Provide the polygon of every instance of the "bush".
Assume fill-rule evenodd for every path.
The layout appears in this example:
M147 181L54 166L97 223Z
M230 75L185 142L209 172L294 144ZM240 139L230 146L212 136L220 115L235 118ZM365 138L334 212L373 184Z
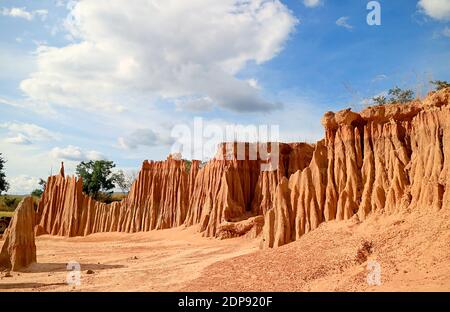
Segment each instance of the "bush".
M383 105L387 104L387 98L384 96L377 96L372 99L375 104L378 105Z
M449 83L446 81L437 80L435 81L430 81L431 84L435 86L436 91L442 90L443 89L448 88L450 87L450 83Z
M390 94L389 100L386 96L382 95L378 96L372 98L373 103L376 105L382 105L398 103L403 104L412 101L414 98L414 93L412 90L408 89L404 90L396 86L388 91L389 96Z
M122 199L126 197L126 194L108 193L99 193L96 200L104 203L109 204L113 202L117 202L122 200Z
M3 202L4 200L5 205L9 208L16 208L18 204L18 202L17 198L5 196Z
M389 90L389 95L391 95L390 102L391 103L406 103L412 101L414 98L414 93L412 90L406 89L408 90L403 90L397 86L392 89Z
M31 194L32 196L40 198L42 196L43 192L44 191L40 189L36 189L32 191Z

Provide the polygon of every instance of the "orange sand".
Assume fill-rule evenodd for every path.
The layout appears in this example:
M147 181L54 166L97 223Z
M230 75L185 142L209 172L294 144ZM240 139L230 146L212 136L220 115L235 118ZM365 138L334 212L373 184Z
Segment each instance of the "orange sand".
M67 238L43 236L37 238L37 256L38 262L22 272L11 272L12 278L0 274L0 291L229 291L450 291L450 212L444 209L440 214L411 212L389 216L383 215L373 215L361 224L356 218L346 221L335 221L321 224L318 229L307 234L298 241L276 249L259 250L259 240L242 238L223 240L203 237L192 228L179 228L135 234L115 233L100 233L85 237ZM81 264L81 286L73 287L66 284L66 263L73 259ZM368 286L367 281L367 263L375 259L381 266L381 286ZM356 256L363 240L372 243L372 249L366 261L358 263ZM95 274L86 274L87 269L93 270Z

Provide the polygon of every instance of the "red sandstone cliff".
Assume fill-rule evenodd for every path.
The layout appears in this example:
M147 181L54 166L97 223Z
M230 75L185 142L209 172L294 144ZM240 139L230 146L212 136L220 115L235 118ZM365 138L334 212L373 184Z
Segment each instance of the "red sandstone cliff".
M277 170L263 172L260 167L266 163L259 158L253 161L248 152L256 145L245 144L245 160L238 160L235 147L230 156L223 144L219 150L219 156L200 169L198 161L194 161L188 173L183 161L170 158L162 162L144 162L142 169L129 194L123 201L108 205L100 203L82 194L82 182L72 177L56 176L50 177L38 209L38 223L44 232L55 235L75 236L108 231L133 232L167 228L184 224L188 226L197 225L206 236L228 237L253 232L252 237L260 233L264 215L263 246L276 247L298 239L304 234L316 228L324 221L350 219L356 214L361 220L374 211L390 213L402 209L441 209L449 206L450 196L448 177L450 146L450 88L429 95L425 100L367 108L360 113L344 110L337 113L327 112L322 120L325 130L325 139L314 145L300 143L279 145L279 157Z

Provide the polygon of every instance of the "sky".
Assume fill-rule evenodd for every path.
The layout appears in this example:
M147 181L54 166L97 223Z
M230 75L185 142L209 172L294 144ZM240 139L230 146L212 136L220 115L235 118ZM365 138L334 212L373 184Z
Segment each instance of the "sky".
M359 110L370 104L370 98L387 92L393 86L413 89L420 98L430 90L429 80L450 80L450 0L380 0L380 25L368 25L367 16L373 9L367 10L368 0L190 0L141 0L21 1L0 0L0 152L6 160L6 173L10 186L9 194L26 194L38 186L38 180L59 171L60 162L64 161L66 173L73 174L79 161L104 159L113 160L119 170L138 170L145 159L162 160L178 146L197 136L193 130L201 123L205 140L222 141L222 137L209 138L207 129L224 129L230 125L279 127L279 141L290 142L304 141L313 142L324 137L320 119L326 111L348 108ZM205 153L194 153L196 146L182 150L184 158L209 158Z

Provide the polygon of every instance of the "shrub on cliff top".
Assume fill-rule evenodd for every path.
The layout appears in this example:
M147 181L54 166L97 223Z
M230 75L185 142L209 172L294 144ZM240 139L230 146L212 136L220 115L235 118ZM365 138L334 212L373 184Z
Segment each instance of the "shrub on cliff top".
M390 103L406 103L412 101L414 98L414 93L412 90L408 89L404 90L396 86L395 88L390 89L388 93L391 97L390 98Z
M382 105L398 103L403 104L412 101L414 98L414 93L412 90L408 89L403 90L397 86L388 91L389 96L390 94L389 100L386 96L382 95L372 98L373 103L376 105Z
M450 83L446 82L448 81L434 80L436 81L430 81L431 84L435 86L436 91L442 90L443 89L448 88L450 87Z

